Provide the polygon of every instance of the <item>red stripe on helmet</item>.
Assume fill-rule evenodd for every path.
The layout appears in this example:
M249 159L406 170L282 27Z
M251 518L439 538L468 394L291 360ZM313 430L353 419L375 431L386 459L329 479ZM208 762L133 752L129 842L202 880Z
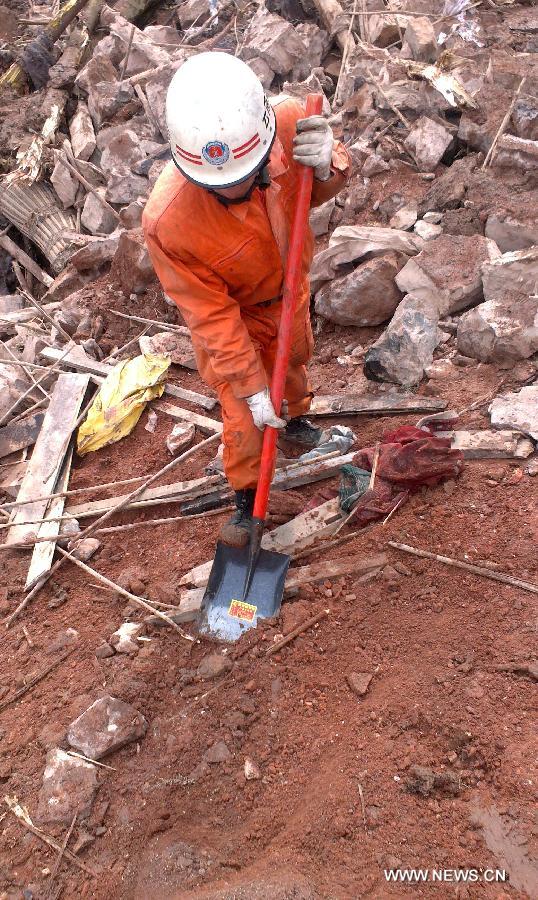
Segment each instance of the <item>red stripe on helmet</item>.
M180 148L176 146L176 153L183 159L189 163L196 165L202 166L203 164L200 158L190 157L185 154Z
M250 146L245 150L239 153L234 153L234 157L235 159L239 159L247 155L257 146L261 143L259 136L258 138L255 142L255 143Z
M255 133L250 139L240 146L232 151L235 156L248 148L250 149L251 144L254 146L253 142L259 143L260 139L258 133Z
M180 147L176 143L176 151L186 158L189 158L193 160L201 160L201 156L193 154L188 151L187 151Z

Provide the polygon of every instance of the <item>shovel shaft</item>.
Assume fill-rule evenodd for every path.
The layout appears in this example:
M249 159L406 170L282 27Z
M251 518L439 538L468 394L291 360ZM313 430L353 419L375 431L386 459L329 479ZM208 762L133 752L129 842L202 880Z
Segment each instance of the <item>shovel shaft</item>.
M297 200L291 232L283 289L282 312L280 321L275 362L271 386L271 398L275 411L279 416L284 396L285 385L290 354L293 323L301 279L304 242L307 231L313 179L313 169L309 167L300 167ZM255 519L262 520L266 517L270 487L273 476L278 430L266 425L262 446L261 461L253 514ZM306 109L306 116L319 115L322 111L322 96L318 94L311 94L307 96Z

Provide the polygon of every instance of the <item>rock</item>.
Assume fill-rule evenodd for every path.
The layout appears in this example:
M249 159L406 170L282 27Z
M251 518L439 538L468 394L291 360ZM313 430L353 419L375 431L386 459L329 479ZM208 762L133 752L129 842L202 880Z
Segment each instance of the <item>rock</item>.
M148 728L148 723L142 714L132 706L116 698L106 695L96 701L69 726L67 737L69 744L81 753L91 759L98 760L106 755L119 749L129 743L143 738Z
M470 154L462 159L455 160L450 167L441 175L437 177L423 199L419 203L419 215L423 216L427 211L442 211L459 207L464 200L480 158L478 154Z
M496 243L502 253L517 250L525 249L538 244L538 224L535 218L527 221L520 221L510 216L499 213L493 213L488 216L485 227L485 235Z
M116 82L100 82L90 88L88 95L88 109L94 125L97 129L106 121L112 118L124 106L133 100L135 96L133 88L128 82L124 81L120 84Z
M171 49L174 50L182 42L182 38L179 32L174 26L156 25L146 26L143 31L144 36L150 39L152 43L159 44L169 44Z
M423 240L428 241L437 237L444 232L441 225L425 222L424 220L420 220L414 224L414 232L419 235Z
M441 223L445 234L452 234L458 236L471 236L475 234L484 235L484 224L477 209L473 207L462 207L456 209L446 210L443 215Z
M148 175L149 191L153 190L154 187L161 174L168 165L168 159L157 159L152 162L150 167L148 171Z
M71 551L76 558L86 563L97 551L100 548L101 544L99 540L94 538L86 538L77 542L77 543L73 550Z
M486 154L489 150L504 116L508 104L506 87L494 82L490 79L484 79L482 86L474 96L478 109L464 109L459 123L458 134L458 139L463 143L476 150Z
M129 170L125 165L124 167L119 167L112 172L108 180L105 196L109 203L122 205L131 203L141 197L145 197L149 194L150 187L148 179L142 176L136 175Z
M372 152L366 159L361 170L362 177L372 177L390 170L389 164L380 156Z
M533 294L537 294L538 276L538 246L499 255L484 262L482 269L482 275L484 296L486 300L506 300L521 301Z
M214 652L203 658L198 667L197 672L198 677L204 680L211 680L219 677L229 672L233 666L232 660L227 656Z
M204 762L211 764L215 764L228 762L232 757L232 755L226 744L223 740L221 740L214 743L204 754L203 758Z
M125 590L137 595L145 596L145 585L148 579L145 571L139 567L134 565L128 567L121 572L117 579L117 584Z
M136 639L144 630L144 623L134 622L125 622L110 636L110 645L114 648L117 653L121 653L131 655L138 653L140 646Z
M142 215L144 208L144 204L140 197L121 209L120 214L120 219L121 223L127 230L139 228L142 223Z
M88 94L90 90L100 83L107 82L112 83L116 81L118 77L118 73L109 56L99 52L98 51L99 44L89 61L80 72L75 81L76 86Z
M401 56L428 63L433 62L437 59L438 49L436 34L433 26L431 20L425 17L416 17L408 20L408 24L404 33L404 41L402 47Z
M61 749L53 749L47 755L42 787L39 794L39 802L37 816L40 822L70 824L76 812L78 819L83 819L89 816L97 789L97 771L95 766L75 757L70 756Z
M63 154L59 154L56 161L50 180L56 193L65 209L74 205L79 188L79 183L72 174L63 160Z
M423 115L414 125L403 145L413 156L420 171L425 172L433 172L450 146L453 142L452 134L440 123Z
M139 138L135 132L129 129L125 130L111 139L103 151L101 158L101 168L106 172L108 176L117 170L123 171L127 168L131 168L144 159L146 155L141 147Z
M394 283L395 277L407 258L403 254L387 253L360 265L347 275L329 282L315 295L315 310L317 314L341 325L368 326L379 324L388 320L394 312L401 299L401 295Z
M538 298L527 297L523 299L514 300L506 299L490 300L467 312L460 319L458 325L457 340L458 350L466 356L485 362L507 363L528 358L538 351Z
M275 76L274 72L265 60L259 58L256 58L248 60L248 65L254 72L266 90L270 88Z
M427 222L430 224L439 224L443 218L443 213L435 211L431 211L425 213L423 217L423 221Z
M346 675L346 680L349 687L354 694L361 697L365 696L373 677L372 673L357 673L353 672Z
M298 82L293 82L285 81L281 92L299 100L304 106L309 93L318 93L322 95L322 114L328 117L331 113L331 108L328 100L324 93L322 85L316 73L312 71L304 81ZM322 73L322 69L316 71Z
M114 258L111 270L111 278L120 284L126 294L141 294L156 279L150 257L145 244L142 228L125 231L121 234L117 252Z
M177 423L173 428L166 440L166 445L169 452L173 455L184 452L194 442L195 436L195 428L194 424L187 424Z
M96 658L101 659L108 658L114 656L115 651L108 643L104 642L96 648L95 653Z
M513 129L516 135L521 138L536 141L538 140L538 101L536 97L526 96L522 96L516 102L512 114Z
M261 772L259 767L254 760L246 756L244 764L244 774L246 780L259 780L261 777Z
M352 184L349 189L345 201L344 208L342 211L342 224L352 223L355 219L358 212L366 208L371 191L370 185L361 179ZM338 206L335 211L338 212Z
M329 230L329 225L332 214L335 208L335 198L334 198L310 210L310 226L315 236L320 236L327 233Z
M296 63L304 57L306 51L305 45L293 26L282 17L269 12L262 6L252 18L245 34L242 55L245 61L257 57L263 59L276 74L285 75L290 72Z
M390 218L389 224L390 228L407 230L411 228L416 222L418 214L416 201L412 201L412 202L402 207Z
M84 271L98 269L112 260L115 254L119 240L119 232L113 236L107 237L89 242L86 246L82 247L71 256L70 261L79 271Z
M209 0L185 0L179 5L177 14L182 28L185 30L196 22L197 26L201 25L210 17L210 11Z
M79 639L79 632L75 629L70 627L59 632L50 643L47 647L47 654L55 653L60 650L64 650L68 647L75 645Z
M497 151L494 155L492 164L496 167L501 168L518 168L525 172L535 172L538 168L538 141L527 140L507 134L504 134L500 139L497 146Z
M509 393L498 397L493 400L489 408L492 426L500 428L512 428L529 435L538 442L538 385L534 384L522 388L519 392Z
M410 294L405 296L398 306L388 327L378 340L370 347L365 356L364 373L369 380L399 384L405 387L412 387L419 383L423 376L425 367L432 363L434 349L438 343L437 326L439 315L435 304L421 297Z
M145 91L149 104L162 136L165 141L168 141L168 131L166 121L166 96L172 77L183 62L183 58L176 58L176 59L168 65L155 72L156 73L147 79L145 86Z
M85 200L81 216L81 223L86 230L92 235L103 234L111 234L116 228L118 223L112 212L105 207L93 193L88 193ZM97 188L99 194L105 199L105 188Z
M195 368L194 353L190 337L185 335L173 332L164 332L151 336L142 336L139 340L139 346L142 353L166 354L170 356L172 363L193 369Z
M425 243L423 250L415 257L409 260L396 276L396 284L403 293L411 293L428 301L432 309L436 306L440 315L451 314L462 310L482 300L482 265L499 255L496 245L480 235L468 236L443 235Z
M85 160L89 160L96 148L96 140L95 133L91 117L86 104L79 102L76 112L69 125L70 137L74 156L79 159Z
M320 67L329 50L331 41L327 32L321 29L313 23L309 22L300 22L295 28L296 33L303 42L305 49L304 55L294 67L292 71L291 77L293 81L303 81L309 76L313 69Z

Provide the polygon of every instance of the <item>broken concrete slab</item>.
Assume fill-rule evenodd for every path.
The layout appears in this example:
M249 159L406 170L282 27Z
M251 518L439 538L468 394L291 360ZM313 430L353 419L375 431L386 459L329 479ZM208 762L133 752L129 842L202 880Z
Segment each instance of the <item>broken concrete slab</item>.
M246 60L257 58L262 58L276 74L287 75L292 69L304 56L306 52L305 44L291 23L280 16L269 12L262 6L252 18L245 34L242 53L242 57Z
M457 344L460 353L483 362L496 362L504 364L527 358L538 352L538 296L514 300L506 299L490 300L465 313L458 321Z
M394 282L395 276L409 258L402 254L386 253L361 264L349 274L326 283L316 295L315 300L316 313L331 321L344 325L351 325L360 327L378 325L390 319L402 297Z
M494 427L515 429L530 436L534 441L538 441L538 384L523 387L519 392L510 393L496 397L492 402L489 408L491 422Z
M76 112L69 124L69 129L73 153L76 158L86 161L89 160L96 148L96 138L92 120L86 104L79 102Z
M70 725L67 734L67 739L70 745L90 759L98 760L108 754L114 752L129 743L143 739L148 727L148 723L144 716L131 705L109 695L106 695L96 701Z
M399 384L405 387L415 387L423 377L425 368L432 362L434 350L438 342L438 330L437 326L439 317L435 304L419 296L406 295L397 308L389 325L381 336L367 351L364 362L364 374L370 380Z
M413 157L420 171L425 172L434 172L445 153L453 143L453 134L439 122L423 115L415 124L404 142L404 146Z
M438 237L425 243L422 251L415 257L409 260L402 270L396 275L396 284L403 293L411 293L429 302L432 309L436 308L440 315L452 314L479 302L483 297L482 278L482 265L500 255L495 243L479 235L465 236L447 235L443 234Z
M435 62L438 54L438 47L436 34L431 20L424 16L416 16L418 17L408 19L408 23L404 33L404 37L401 54L403 57L425 62Z
M88 762L69 755L61 749L53 749L48 752L41 790L40 790L37 814L38 820L43 823L70 824L76 812L78 820L89 817L98 786L96 767Z
M329 241L329 247L315 256L311 269L311 288L314 293L321 287L323 283L337 277L338 267L365 257L369 258L380 255L388 251L396 251L412 256L422 250L424 243L417 235L401 230L372 226L346 226L335 229Z
M459 430L451 432L438 432L437 436L451 438L451 449L457 449L462 451L464 458L469 459L500 458L526 458L534 452L534 444L530 439L518 432L509 430L491 431L474 431Z
M482 275L484 296L486 300L523 300L532 295L537 293L538 277L538 246L526 249L497 255L485 261L482 267Z

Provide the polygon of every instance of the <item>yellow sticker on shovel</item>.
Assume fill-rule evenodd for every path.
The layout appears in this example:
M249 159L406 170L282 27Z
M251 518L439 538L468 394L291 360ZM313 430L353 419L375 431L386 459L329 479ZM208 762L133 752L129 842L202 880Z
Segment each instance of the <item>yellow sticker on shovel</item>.
M258 607L235 599L231 601L231 603L228 612L229 616L251 622L254 620Z

